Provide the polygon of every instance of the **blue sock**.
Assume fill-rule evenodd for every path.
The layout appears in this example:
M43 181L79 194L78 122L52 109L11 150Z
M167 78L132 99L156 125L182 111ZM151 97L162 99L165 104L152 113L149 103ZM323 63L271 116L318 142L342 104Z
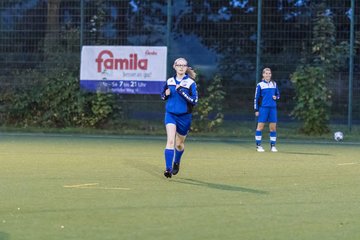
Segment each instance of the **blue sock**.
M261 145L262 137L262 131L258 131L257 129L255 136L256 144L257 146Z
M166 170L172 170L172 166L174 155L174 149L165 149L164 155L165 155Z
M277 134L276 131L272 131L274 132L270 132L270 142L271 146L274 146L276 144L276 140L277 136L276 138Z
M175 151L175 158L174 162L176 163L180 163L182 155L184 152L184 150L180 151L179 152L176 148Z

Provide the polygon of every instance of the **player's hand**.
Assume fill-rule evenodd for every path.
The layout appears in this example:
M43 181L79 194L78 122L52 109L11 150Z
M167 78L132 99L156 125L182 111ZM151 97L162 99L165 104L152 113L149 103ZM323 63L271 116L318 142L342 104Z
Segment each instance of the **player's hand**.
M277 100L277 98L274 94L274 96L272 96L273 100Z
M170 89L166 89L165 91L165 95L168 96L170 95Z
M258 117L259 116L259 112L257 112L259 111L255 112L255 116Z

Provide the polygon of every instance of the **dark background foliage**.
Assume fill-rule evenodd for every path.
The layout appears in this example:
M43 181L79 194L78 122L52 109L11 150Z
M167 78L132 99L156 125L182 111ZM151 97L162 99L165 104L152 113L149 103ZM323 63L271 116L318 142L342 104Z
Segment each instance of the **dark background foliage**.
M279 103L279 116L281 121L305 121L299 114L299 99L301 88L297 88L295 78L311 81L304 73L311 69L317 69L325 72L322 80L324 88L317 89L320 95L330 96L331 104L326 105L325 125L330 122L346 123L348 114L349 74L349 62L350 14L351 1L325 0L321 1L297 0L262 1L261 35L258 34L258 0L238 0L170 1L160 0L148 1L124 1L102 0L89 1L59 0L5 0L0 3L0 94L2 123L16 126L73 127L85 126L99 128L128 128L129 121L162 120L163 104L156 95L116 95L84 92L78 87L81 45L133 45L168 46L169 62L180 56L186 57L199 74L198 81L203 100L197 113L198 119L208 119L206 123L195 123L207 130L227 121L253 121L252 101L259 68L270 67L282 93L282 97ZM353 121L357 124L360 119L359 71L360 67L358 50L359 42L359 2L355 0L355 33L357 41L355 45L353 85ZM322 7L323 21L316 21L319 15L314 6L321 3ZM323 55L328 53L327 60L322 60ZM260 51L256 48L260 40ZM206 105L215 112L210 113ZM258 57L261 63L257 67ZM172 67L168 67L170 76ZM213 94L217 91L224 94Z

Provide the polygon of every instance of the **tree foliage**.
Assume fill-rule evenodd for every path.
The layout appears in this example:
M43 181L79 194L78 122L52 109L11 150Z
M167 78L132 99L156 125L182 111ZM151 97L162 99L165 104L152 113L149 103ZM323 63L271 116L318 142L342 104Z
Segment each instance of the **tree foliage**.
M329 131L328 125L329 117L329 108L331 104L331 97L330 92L326 86L327 83L324 69L318 66L316 67L309 65L299 66L291 77L293 84L294 82L296 95L295 96L296 104L293 110L292 115L303 122L301 131L309 135L323 134Z
M222 80L220 76L216 75L205 90L204 95L199 97L199 102L194 111L193 115L194 121L193 119L192 130L196 132L208 132L215 131L218 127L222 125L224 119L224 115L222 111L223 104L225 96L225 92L223 88ZM198 85L199 89L205 86Z
M23 76L37 78L36 87L24 83L10 90L4 91L0 96L0 100L6 108L5 110L6 114L4 120L6 124L23 127L33 126L42 127L57 127L61 128L70 127L99 127L106 122L113 113L113 107L114 95L110 94L95 93L88 93L82 92L79 88L79 80L74 73L65 68L59 68L53 70L51 75L46 74L41 70L36 69L17 72L17 79L27 79Z
M1 5L0 30L2 34L0 38L0 65L1 97L8 110L6 119L17 124L50 126L52 121L54 126L94 126L101 127L114 117L115 109L122 115L123 101L114 102L113 96L96 93L82 93L78 87L78 75L80 63L80 1L66 0L31 1L11 0L2 0ZM222 112L222 106L214 106L219 102L224 102L225 106L232 110L234 104L247 105L254 92L243 90L252 88L255 77L257 30L257 0L241 1L234 0L172 1L170 20L168 16L167 7L168 1L160 0L126 1L93 0L84 2L84 12L83 45L147 45L151 46L166 45L170 39L169 56L173 58L174 52L188 52L193 42L180 43L184 36L191 36L191 41L196 41L196 47L205 48L216 56L216 63L203 57L204 68L217 70L224 80L220 90L227 93L227 99L221 99L215 90L205 88L206 93L213 91L212 95L206 95L198 107L198 112L195 119L196 128L206 131L213 129L222 121L221 113L217 118L215 112ZM325 3L321 9L313 6L310 0L297 1L278 0L280 1L263 1L261 48L261 62L265 65L282 66L287 70L272 69L282 75L278 79L287 80L289 72L294 72L292 79L296 86L296 106L292 115L305 122L311 117L307 108L313 108L309 104L314 102L316 108L324 109L321 121L309 121L303 129L309 129L309 134L327 124L331 99L331 94L323 80L332 81L331 75L337 67L341 67L348 56L346 43L335 41L339 35L347 37L350 22L348 18L349 1L324 0L316 1ZM315 87L320 91L309 91L321 95L314 97L306 93L306 86ZM314 22L314 16L317 16L313 31L308 31ZM360 46L360 34L357 34L356 46ZM200 56L199 51L193 51L191 56ZM325 128L314 133L327 132ZM168 19L172 23L168 32ZM207 83L216 82L209 77ZM296 68L301 57L301 64ZM61 101L68 106L61 106ZM313 128L306 126L318 126Z
M329 132L328 122L330 117L331 96L331 92L328 88L328 82L336 69L344 63L345 58L348 46L345 42L337 43L336 38L336 31L331 14L328 13L324 4L317 4L313 6L315 13L311 48L305 50L309 52L303 56L302 63L297 68L295 72L292 74L291 79L295 87L295 98L296 104L292 112L292 115L303 122L301 131L309 135L320 135Z
M114 106L115 97L113 94L93 93L89 93L83 92L80 88L78 75L80 59L79 51L79 47L74 47L79 41L79 31L76 27L72 26L65 28L60 27L59 18L60 4L66 1L54 0L48 1L48 12L56 16L48 16L47 21L47 30L43 41L39 41L38 46L41 50L43 62L38 63L30 67L24 68L11 73L11 78L4 80L4 85L9 81L18 83L12 87L3 88L0 96L0 100L6 108L5 113L4 120L6 124L24 127L30 126L45 127L100 127L108 121L114 113L113 109L122 110L119 106ZM103 1L98 0L99 4Z

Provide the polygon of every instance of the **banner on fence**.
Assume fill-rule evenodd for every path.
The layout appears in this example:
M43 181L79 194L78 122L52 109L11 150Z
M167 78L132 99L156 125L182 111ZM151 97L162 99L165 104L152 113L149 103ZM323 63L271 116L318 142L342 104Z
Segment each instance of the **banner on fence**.
M167 51L167 47L137 46L83 46L81 56L80 84L81 88L90 91L111 92L125 94L159 94L162 86L166 79Z

